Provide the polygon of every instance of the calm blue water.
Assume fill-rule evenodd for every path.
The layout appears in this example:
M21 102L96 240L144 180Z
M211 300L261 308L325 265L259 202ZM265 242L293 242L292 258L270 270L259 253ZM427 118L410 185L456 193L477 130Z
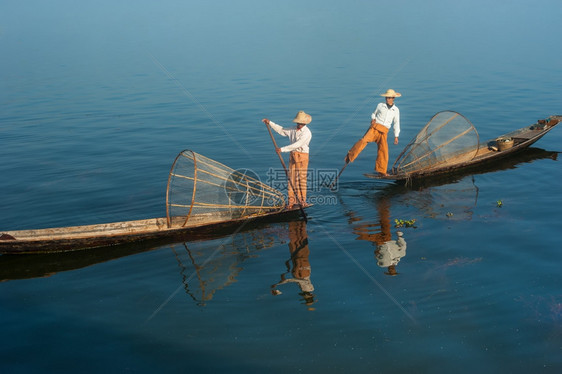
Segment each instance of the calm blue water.
M562 149L562 131L556 127L525 156L499 167L420 188L405 189L363 178L374 167L375 147L371 146L344 171L336 194L316 187L309 193L318 203L308 210L309 224L281 222L253 227L236 235L213 240L57 255L0 258L0 371L8 373L78 372L449 372L559 372L562 368L562 290L560 239L562 198L559 182L562 172L557 156ZM562 112L562 51L560 47L562 5L557 1L513 1L508 5L479 1L325 2L189 1L131 2L119 1L78 2L58 1L0 2L0 231L107 222L165 216L165 191L169 168L180 150L190 149L235 168L250 168L265 179L268 170L280 166L261 118L288 125L299 109L312 114L311 170L340 169L348 148L365 132L371 112L387 87L401 92L402 132L399 146L391 145L391 161L436 111L457 110L473 122L484 140ZM407 245L392 277L377 261L376 241L384 237L397 241L400 230ZM312 293L304 294L291 273L297 268L310 266ZM416 227L396 229L394 219L416 220ZM292 263L290 248L308 243Z

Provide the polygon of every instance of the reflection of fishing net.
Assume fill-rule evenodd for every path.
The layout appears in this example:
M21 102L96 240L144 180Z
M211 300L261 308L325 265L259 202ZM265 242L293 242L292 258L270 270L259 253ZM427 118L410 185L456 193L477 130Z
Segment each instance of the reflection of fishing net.
M426 217L437 220L458 221L467 220L471 220L478 201L478 188L475 184L473 176L469 176L450 184L446 184L428 187L420 190L410 191L400 197L399 202L404 205L412 206L416 208Z
M465 117L458 113L450 111L438 112L405 148L393 165L394 173L409 173L429 170L438 167L445 167L449 164L455 164L470 161L478 153L479 137L475 128Z
M194 223L204 223L249 217L261 214L280 211L285 207L284 195L275 189L261 182L256 174L249 170L234 170L224 165L189 150L184 150L176 158L169 174L166 203L167 221L169 227L181 227Z
M266 228L247 232L240 232L230 237L228 241L222 240L209 240L179 244L171 247L180 267L185 290L199 306L203 306L212 299L216 292L227 287L236 281L240 272L244 267L244 261L256 256L260 251L268 249L283 242L282 236L286 235L281 228Z

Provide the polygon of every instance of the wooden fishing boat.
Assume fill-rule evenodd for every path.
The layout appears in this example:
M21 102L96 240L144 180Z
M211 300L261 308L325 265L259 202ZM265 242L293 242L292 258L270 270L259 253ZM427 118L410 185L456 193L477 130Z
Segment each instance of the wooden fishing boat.
M258 180L246 170L234 170L189 150L185 150L178 155L169 174L166 198L166 217L79 226L40 229L0 231L0 254L25 254L69 251L147 241L161 242L165 240L169 243L225 235L242 229L251 223L277 220L294 219L302 213L301 208L287 209L283 194Z
M364 174L370 178L408 183L413 181L476 168L510 157L519 152L526 149L536 142L561 122L562 116L556 115L540 120L536 123L508 133L481 143L478 134L474 126L463 116L457 112L445 111L437 113L409 144L404 149L397 158L388 175L384 176L377 174Z
M258 223L269 222L278 220L297 219L300 215L300 211L297 207L293 209L274 210L257 215L240 217L235 219L229 218L223 219L219 216L215 215L204 217L200 216L192 219L186 225L179 227L167 227L167 217L80 226L9 231L3 231L0 235L0 254L24 254L71 251L92 248L121 245L144 241L155 243L171 243L192 240L218 237L242 230Z

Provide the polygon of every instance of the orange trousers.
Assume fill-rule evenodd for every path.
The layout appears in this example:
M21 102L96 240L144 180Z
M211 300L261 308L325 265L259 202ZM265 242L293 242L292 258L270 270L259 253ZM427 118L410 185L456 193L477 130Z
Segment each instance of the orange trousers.
M309 154L300 152L293 151L290 153L289 166L289 170L288 172L290 181L288 187L288 205L291 206L295 204L306 204L307 190L307 174L309 159Z
M346 158L346 162L353 162L369 142L376 142L378 147L377 158L375 164L375 171L386 174L388 163L388 151L387 134L389 129L382 125L372 121L370 127L361 139L355 143L355 145L349 150Z

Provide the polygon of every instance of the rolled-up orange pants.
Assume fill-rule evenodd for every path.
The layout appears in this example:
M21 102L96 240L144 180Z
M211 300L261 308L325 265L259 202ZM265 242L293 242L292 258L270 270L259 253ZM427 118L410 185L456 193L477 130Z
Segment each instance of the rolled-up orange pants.
M389 129L384 126L373 121L364 136L358 141L355 144L348 152L346 159L349 162L353 162L369 142L376 142L378 147L377 158L375 164L375 171L386 174L388 163L388 151L387 134Z
M290 182L288 188L288 203L290 206L296 204L306 204L307 190L307 172L309 160L309 154L300 152L293 151L290 153L289 168L289 178Z

